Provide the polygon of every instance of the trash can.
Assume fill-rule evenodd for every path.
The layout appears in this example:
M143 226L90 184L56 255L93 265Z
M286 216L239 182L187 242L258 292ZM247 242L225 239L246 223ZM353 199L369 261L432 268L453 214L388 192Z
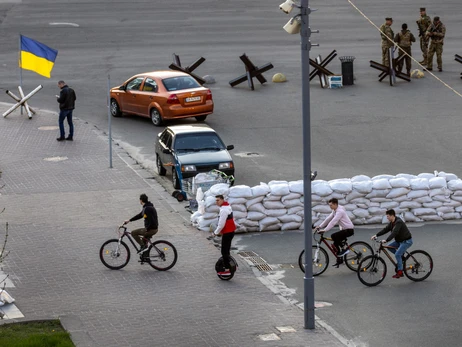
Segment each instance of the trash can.
M353 62L355 58L354 56L343 56L338 58L341 60L342 71L343 85L353 85L354 83Z

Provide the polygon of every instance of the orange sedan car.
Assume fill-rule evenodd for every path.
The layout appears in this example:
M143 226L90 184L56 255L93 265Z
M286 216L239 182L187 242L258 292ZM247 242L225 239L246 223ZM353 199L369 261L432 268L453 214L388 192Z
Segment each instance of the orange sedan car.
M110 90L110 107L111 113L114 117L118 117L125 113L138 115L151 118L153 124L156 126L162 125L165 120L183 118L194 117L199 121L204 121L209 114L213 113L214 105L210 89L203 87L192 77L186 73L171 70L167 71L157 71L140 74L134 76L121 85Z

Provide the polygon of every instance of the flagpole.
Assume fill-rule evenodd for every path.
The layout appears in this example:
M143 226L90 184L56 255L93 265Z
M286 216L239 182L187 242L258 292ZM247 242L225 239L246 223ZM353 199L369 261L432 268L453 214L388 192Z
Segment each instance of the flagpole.
M22 68L21 51L21 34L19 34L19 62L20 80L20 86L22 90ZM21 116L23 113L23 106L21 106Z

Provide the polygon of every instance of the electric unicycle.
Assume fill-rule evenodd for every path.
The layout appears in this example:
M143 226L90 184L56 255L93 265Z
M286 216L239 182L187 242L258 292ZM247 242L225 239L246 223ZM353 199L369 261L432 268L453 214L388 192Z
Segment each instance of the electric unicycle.
M230 270L231 274L228 276L219 275L218 273L223 271L225 269L224 266L223 259L221 256L218 260L215 266L215 269L217 273L217 276L222 280L228 280L232 279L238 267L238 265L235 259L231 256L230 257Z

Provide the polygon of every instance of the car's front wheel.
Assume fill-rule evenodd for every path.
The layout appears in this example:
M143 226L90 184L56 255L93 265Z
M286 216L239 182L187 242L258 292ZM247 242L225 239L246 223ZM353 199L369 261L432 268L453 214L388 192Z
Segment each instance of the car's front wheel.
M198 122L202 122L206 120L207 116L208 115L204 115L200 116L196 116L195 118Z
M163 123L162 117L159 111L155 108L153 108L150 113L152 122L155 126L161 126Z
M110 107L111 115L114 117L119 117L123 114L122 113L118 104L116 100L115 99L111 99Z
M180 189L180 182L178 177L177 172L175 167L173 167L172 172L172 181L174 189Z

